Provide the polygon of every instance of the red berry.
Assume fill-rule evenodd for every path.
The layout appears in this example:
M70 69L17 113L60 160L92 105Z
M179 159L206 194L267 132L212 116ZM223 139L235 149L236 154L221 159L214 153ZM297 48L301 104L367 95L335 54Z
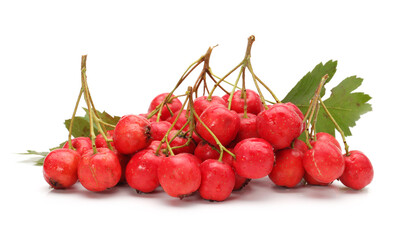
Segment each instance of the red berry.
M171 148L185 145L188 141L188 138L186 132L183 132L183 131L178 135L175 137L179 130L173 130L169 133L168 138L169 144ZM196 147L194 141L190 141L189 145L179 148L172 149L172 150L174 154L185 153L189 153L193 154ZM174 138L173 140L171 139Z
M288 102L284 104L290 107L300 118L302 122L304 120L304 116L300 109L294 104L290 102ZM301 132L303 132L304 131L306 126L305 121L302 126Z
M125 154L132 154L144 148L150 144L151 139L150 135L151 125L149 121L144 118L140 116L132 115L126 115L121 118L118 122L114 130L113 139L116 148L120 153Z
M98 134L95 139L95 143L97 148L108 148L108 144L107 143L102 135L103 134ZM115 130L108 130L106 134L106 136L108 140L112 140L113 135L114 131ZM114 143L112 142L110 142L112 147L114 147Z
M237 113L229 110L223 106L219 105L212 105L205 110L201 115L200 118L207 127L211 130L221 143L222 145L226 145L230 143L236 136L238 132L240 125L240 119ZM196 126L196 130L199 135L208 142L213 145L217 145L215 140L202 124L198 121Z
M170 123L166 121L160 121L158 122L152 122L151 125L151 136L152 140L156 140L161 141L167 132L170 127L171 127L171 123Z
M327 186L331 184L333 182L326 183L320 182L316 180L306 172L305 172L304 176L304 180L308 183L306 184L312 185L323 186Z
M81 184L88 190L97 192L102 191L115 186L120 181L121 175L121 166L117 156L116 156L114 152L106 148L99 148L94 155L93 150L87 151L81 158L78 164L78 177Z
M222 201L229 197L234 187L235 183L235 176L234 172L229 164L221 162L217 160L213 159L209 159L200 164L201 178L201 184L199 190L201 197L208 200L218 201Z
M239 142L240 141L249 138L259 138L259 135L257 129L257 116L253 114L249 113L247 114L247 118L244 118L244 114L243 113L239 113L240 121L240 127L237 135L235 139L235 141Z
M201 174L200 170L199 165L200 160L190 154L185 153L167 157L163 159L162 163L158 166L158 176L160 184L164 190L167 194L173 197L177 197L182 198L191 194L196 191L199 187L201 182Z
M303 161L304 167L306 171L312 177L316 180L323 183L329 183L333 181L341 176L344 170L345 166L345 162L341 152L335 145L329 142L317 141L311 144L313 148L308 150L305 154Z
M294 147L292 148L295 148L299 150L304 154L308 149L308 147L304 141L297 139L295 139L294 142Z
M234 169L233 164L234 158L229 153L225 152L224 153L222 159L223 162L229 164L232 168L235 174L235 184L233 190L233 191L237 191L242 189L249 183L251 179L243 177L237 174L236 170ZM234 152L234 150L232 149L228 149L229 151Z
M161 150L168 148L166 147L166 143L162 143L161 145L161 141L154 140L156 141L152 141L150 145L144 149L149 150L151 150L156 153L156 152L160 144L161 146L159 152L159 154L163 155L163 152Z
M78 178L77 173L78 163L81 157L78 152L68 149L57 149L52 151L45 157L43 167L43 175L48 184L53 188L58 189L68 188L77 182Z
M120 180L118 184L122 184L126 183L125 173L126 167L132 156L131 155L127 155L119 153L114 147L113 151L117 157L119 161L121 168L121 176Z
M257 127L260 137L266 140L277 150L285 148L290 146L291 142L295 139L300 136L301 131L302 127L302 121L292 108L287 105L281 103L277 103L270 108L260 113L257 117Z
M126 168L126 172L125 174L127 182L129 186L139 191L147 193L155 190L159 186L159 182L157 172L158 167L162 161L163 157L154 155L156 154L151 150L142 150L134 155L129 162Z
M226 94L222 96L222 99L225 100L226 104L228 104L228 100L230 96L230 94Z
M289 187L289 188L294 187L301 181L304 175L303 156L304 154L299 150L295 148L290 148L286 149L283 149L276 152L276 161L272 171L269 175L269 177L276 185L280 186Z
M255 92L249 89L246 89L246 91L247 113L251 113L256 115L261 112L264 108L259 95ZM233 95L231 106L232 107L230 108L238 113L244 113L244 99L241 94L241 90L237 90Z
M233 163L234 168L240 176L253 179L260 178L267 176L272 170L275 159L273 147L269 143L263 139L257 138L251 138L240 141L235 147L234 150L237 159Z
M92 149L92 142L90 138L88 137L79 137L72 139L72 146L73 146L75 151L76 151L81 155L82 155L87 151L91 149ZM63 148L69 149L69 145L68 141L64 144Z
M189 117L189 112L185 110L182 110L182 112L175 124L174 127L174 129L178 130L182 128L186 123ZM167 121L172 124L176 119L180 111L176 111L178 112L174 113L173 117L169 118ZM183 130L186 131L189 129L189 125L186 125Z
M220 154L216 149L218 149L217 148L205 142L201 141L197 146L195 149L194 154L197 157L202 161L204 161L208 159L218 159Z
M341 147L341 146L334 136L332 136L332 135L325 132L318 132L316 135L317 141L331 142L332 143L336 146L337 146L338 149L342 150Z
M345 169L343 173L340 178L341 182L346 186L356 190L359 190L370 184L373 178L374 174L372 165L370 161L362 152L358 151L351 151L349 156L344 155L345 163Z
M227 107L227 103L226 102L223 98L216 96L212 96L210 101L209 101L207 96L203 96L195 99L194 102L193 106L199 117L205 109L206 110L209 106L213 105L217 105L217 104Z
M148 110L149 113L153 111L157 106L161 104L163 100L167 97L169 93L162 93L154 98L151 103ZM166 103L170 110L174 113L181 109L182 108L182 104L179 99L176 98L171 101L167 103ZM164 105L162 110L160 119L163 120L165 120L171 117L171 114L166 106L167 105ZM174 97L174 95L171 96Z

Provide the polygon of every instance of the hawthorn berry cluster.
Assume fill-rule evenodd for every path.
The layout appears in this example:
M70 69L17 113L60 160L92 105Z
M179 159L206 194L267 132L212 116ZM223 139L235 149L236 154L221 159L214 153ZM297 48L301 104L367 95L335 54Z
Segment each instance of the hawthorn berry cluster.
M250 36L244 60L221 79L214 76L209 66L209 58L213 48L209 48L208 52L188 68L171 92L159 94L151 102L146 114L133 114L122 116L112 130L106 131L107 123L103 122L96 111L88 88L85 70L86 55L82 58L82 85L71 123L72 124L79 101L83 94L87 103L91 127L90 137L78 137L71 140L71 134L63 148L51 151L45 158L43 168L44 177L51 187L58 189L69 187L79 181L89 191L103 191L120 183L125 183L138 192L150 193L160 186L169 196L181 198L191 195L197 191L203 199L214 201L222 201L228 198L232 191L241 189L252 180L268 176L276 185L291 188L301 184L303 179L310 185L328 185L338 179L346 186L355 189L361 189L370 183L373 177L373 169L369 159L360 151L349 151L342 131L334 121L343 138L346 153L342 155L341 144L331 135L324 132L316 132L315 127L320 106L330 115L320 97L321 89L328 76L324 76L315 94L305 115L301 111L297 106L289 102L281 103L268 87L254 74L250 59L250 50L255 36ZM203 69L193 87L189 87L183 95L174 95L175 91L191 72L203 62ZM239 75L231 91L226 91L221 85L230 74L239 68ZM252 75L257 91L245 88L245 69ZM268 105L260 89L260 85L266 88L277 102ZM215 96L214 91L217 87L225 91L225 96ZM213 89L209 89L207 82L209 78L214 84ZM305 142L298 139L303 133L307 137ZM94 135L94 123L101 134ZM203 96L198 96L199 87L203 87ZM236 91L241 76L243 85Z

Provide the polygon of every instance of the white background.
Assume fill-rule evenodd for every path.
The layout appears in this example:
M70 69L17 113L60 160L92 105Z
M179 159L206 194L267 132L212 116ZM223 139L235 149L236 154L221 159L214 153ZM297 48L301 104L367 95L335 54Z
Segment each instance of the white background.
M0 172L2 191L0 199L1 239L126 239L166 238L188 239L343 239L405 239L409 237L407 226L408 207L407 172L409 166L407 152L407 104L409 55L408 6L404 1L303 1L199 1L173 1L59 1L0 1L0 89L1 163ZM220 45L214 50L210 64L216 74L223 75L240 62L244 54L247 38L253 33L256 37L252 53L254 71L282 98L300 78L317 64L332 59L339 61L337 73L329 85L329 89L348 76L357 75L366 79L358 90L371 94L373 111L363 116L352 130L353 136L347 139L351 148L363 151L372 161L375 171L373 183L361 191L347 190L339 182L328 188L308 187L290 190L274 187L268 178L254 181L242 192L233 194L226 202L210 203L195 196L182 201L169 197L160 190L150 195L138 195L129 188L123 187L100 193L88 192L78 184L74 188L64 191L51 191L42 176L42 169L23 162L26 158L15 154L29 149L46 150L65 140L68 134L62 122L71 116L80 85L80 59L82 54L88 54L88 80L96 107L116 115L146 112L151 99L158 94L170 90L188 65L205 53L209 46Z

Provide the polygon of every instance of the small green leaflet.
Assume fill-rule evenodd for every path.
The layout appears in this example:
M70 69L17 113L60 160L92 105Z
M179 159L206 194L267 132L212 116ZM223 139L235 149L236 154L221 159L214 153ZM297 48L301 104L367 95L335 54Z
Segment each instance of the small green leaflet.
M72 138L81 137L89 137L90 133L90 126L88 110L89 109L83 108L86 113L83 117L76 116L74 120L72 131ZM27 160L30 162L34 162L34 164L39 166L43 165L44 159L49 152L39 152L31 150L27 150L27 152L20 154L29 155L36 155L31 158ZM106 112L102 112L97 111L98 115L103 121L107 123L115 126L121 117L116 116L112 116ZM68 131L71 120L72 119L68 119L63 122ZM51 151L60 148L62 148L66 141L55 147L48 149ZM98 128L94 125L95 134L98 134ZM112 130L114 127L106 126L106 130Z
M351 136L352 134L350 128L356 125L356 121L360 120L360 116L372 110L371 105L367 102L372 98L368 95L361 92L352 92L355 90L362 84L363 79L352 75L344 80L331 90L331 94L329 98L323 101L324 103L333 117L344 132L345 136ZM283 100L283 102L292 102L297 105L304 114L306 113L311 99L321 79L325 74L329 74L328 82L336 72L337 61L330 61L323 65L322 62L316 66L313 71L307 73L287 95ZM335 136L335 126L323 109L320 109L316 127L317 132L326 132ZM321 96L322 98L325 93L325 85ZM304 133L300 138L305 139Z

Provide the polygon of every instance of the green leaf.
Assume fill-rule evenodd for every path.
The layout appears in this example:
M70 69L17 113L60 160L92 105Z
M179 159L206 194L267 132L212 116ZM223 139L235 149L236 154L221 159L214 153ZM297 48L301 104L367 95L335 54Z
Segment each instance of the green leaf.
M351 76L342 81L340 84L332 89L330 97L324 101L324 103L330 113L343 131L346 137L352 135L350 128L355 126L357 121L360 119L360 116L372 110L371 106L368 102L371 98L369 95L361 92L352 92L355 90L363 83L363 79L355 76ZM335 135L335 127L330 118L321 107L318 118L317 132L326 132Z
M75 117L74 120L74 122L72 130L72 135L74 138L79 137L85 137L90 135L90 123L88 118L82 117ZM71 121L71 119L67 119L64 123L68 131ZM94 125L94 131L97 132L97 130Z
M120 119L120 117L118 116L112 116L106 112L105 111L101 113L100 111L97 111L98 115L103 122L104 120L104 122L115 126ZM89 113L87 108L83 108L83 109L86 113L85 117L89 122ZM114 128L109 126L105 126L107 130L113 130ZM96 126L95 124L95 128L97 128Z
M331 80L335 73L337 65L337 61L331 60L324 64L321 63L316 66L312 71L307 73L292 89L281 102L291 102L298 106L308 106L309 102L313 96L322 78L325 74L329 75L327 83ZM323 87L321 95L322 97L325 93L325 88Z

